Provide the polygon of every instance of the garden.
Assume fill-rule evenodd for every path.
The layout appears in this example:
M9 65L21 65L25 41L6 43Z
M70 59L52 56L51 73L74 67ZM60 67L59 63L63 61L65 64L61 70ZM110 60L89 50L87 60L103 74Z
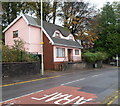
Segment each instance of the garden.
M4 78L7 77L17 77L22 75L35 74L39 73L40 71L40 67L41 67L40 63L40 59L39 59L38 55L25 52L24 48L23 50L24 44L22 40L15 40L14 43L15 44L11 47L5 46L7 45L2 45L2 61L1 59L2 63L2 75Z

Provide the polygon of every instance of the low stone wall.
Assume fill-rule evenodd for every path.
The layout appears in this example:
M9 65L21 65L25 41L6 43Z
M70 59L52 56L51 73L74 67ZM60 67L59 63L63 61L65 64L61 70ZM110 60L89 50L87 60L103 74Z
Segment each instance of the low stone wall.
M68 71L71 70L78 70L87 69L98 68L102 68L103 66L102 65L102 61L98 61L96 62L92 62L90 63L86 62L82 62L70 63L67 65L67 69Z
M40 62L14 62L10 63L2 63L2 77L15 77L23 75L28 75L40 73L40 71L41 67Z
M102 68L102 61L98 61L96 62L92 62L90 63L86 62L85 65L86 63L85 68Z
M85 68L85 64L81 62L78 62L74 63L69 63L67 67L67 70L81 70Z

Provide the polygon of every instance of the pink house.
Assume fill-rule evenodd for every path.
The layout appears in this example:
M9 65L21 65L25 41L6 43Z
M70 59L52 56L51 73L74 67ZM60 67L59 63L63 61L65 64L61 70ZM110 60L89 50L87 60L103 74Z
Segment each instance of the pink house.
M42 30L43 36L43 41L41 39L41 30L40 21L36 18L26 15L22 15L17 18L6 28L5 28L3 32L5 33L5 45L11 46L14 44L14 40L19 38L23 40L25 42L24 47L25 51L35 54L41 55L42 53L42 47L43 49L44 63L44 67L46 70L51 69L58 69L59 64L65 62L74 62L81 61L81 51L82 47L80 43L81 42L76 41L71 33L67 30L62 27L56 25L43 21L43 26ZM41 42L43 42L44 43L42 45Z

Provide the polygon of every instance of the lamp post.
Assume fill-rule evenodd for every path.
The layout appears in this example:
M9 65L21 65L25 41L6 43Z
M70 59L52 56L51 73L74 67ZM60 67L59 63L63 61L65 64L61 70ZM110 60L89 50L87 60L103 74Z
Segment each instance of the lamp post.
M41 56L41 74L43 77L44 73L44 65L43 52L43 42L42 44L43 40L43 34L42 30L43 26L42 15L42 0L41 1L41 53L42 51Z

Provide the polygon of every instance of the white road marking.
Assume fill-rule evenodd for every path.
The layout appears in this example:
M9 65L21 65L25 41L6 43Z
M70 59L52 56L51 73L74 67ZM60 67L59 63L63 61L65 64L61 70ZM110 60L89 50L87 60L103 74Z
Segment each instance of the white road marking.
M78 82L78 81L86 79L87 78L83 78L81 79L80 79L69 82L68 82L60 85L66 85L74 82Z
M73 104L83 104L89 101L92 101L93 99L94 98L85 99L85 97L79 96L77 96L73 98L70 98L74 95L59 93L61 92L55 92L55 93L47 95L45 95L41 98L32 97L31 99L33 99L37 101L45 100L43 101L46 102L54 101L54 105L55 104L61 105L61 101L63 101L62 105L63 104L68 104L74 101L76 102Z
M71 81L60 85L66 85L74 82L78 82L78 81L86 79L87 78L83 78L81 79L80 79L72 81ZM88 76L91 77L96 77L101 75L103 74L96 74L98 75Z
M102 75L103 74L100 74L96 75L91 76L94 77Z
M13 99L17 99L23 97L28 96L32 94L33 94L44 91L45 90L42 90L34 92L28 94L17 97L13 98L0 102L1 103L13 100Z

